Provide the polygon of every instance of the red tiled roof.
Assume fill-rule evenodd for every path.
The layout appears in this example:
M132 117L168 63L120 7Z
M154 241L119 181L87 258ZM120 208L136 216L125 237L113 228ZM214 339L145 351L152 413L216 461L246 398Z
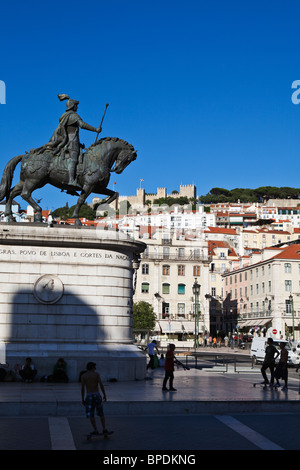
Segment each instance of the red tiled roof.
M293 259L300 260L300 244L292 244L282 250L279 254L275 255L272 259Z
M208 227L207 230L204 231L204 233L217 233L232 234L237 235L236 230L232 229L225 228L221 227Z
M208 242L208 254L213 255L215 254L214 249L217 248L227 248L228 250L228 256L237 256L237 255L234 249L230 246L228 242L224 241L215 240L211 240L209 241Z
M98 224L94 221L90 220L85 220L82 218L80 218L82 225L89 226L95 226ZM71 218L64 221L66 224L73 225L75 224L75 218Z

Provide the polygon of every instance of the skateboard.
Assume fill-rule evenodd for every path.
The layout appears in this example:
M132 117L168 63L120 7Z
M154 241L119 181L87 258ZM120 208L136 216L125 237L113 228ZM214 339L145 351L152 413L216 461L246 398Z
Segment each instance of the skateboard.
M256 387L257 385L264 389L269 389L267 388L274 390L272 389L276 390L278 388L273 386L273 385L261 383L253 383L253 387Z
M104 439L108 439L109 436L112 435L114 431L108 431L104 433L98 433L92 432L90 433L86 436L87 440L91 440L95 437L96 438L103 437Z

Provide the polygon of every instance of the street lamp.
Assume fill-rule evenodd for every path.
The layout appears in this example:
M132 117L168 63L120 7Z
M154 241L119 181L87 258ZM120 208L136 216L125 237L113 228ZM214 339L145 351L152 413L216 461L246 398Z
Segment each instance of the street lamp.
M198 297L200 293L200 286L197 282L197 278L195 278L195 281L193 285L194 303L195 301L194 309L195 307L195 348L199 347L198 346L198 331L199 327L198 308Z
M295 340L295 336L294 321L294 310L293 297L291 293L289 296L290 305L291 305L292 320L293 336L293 341Z

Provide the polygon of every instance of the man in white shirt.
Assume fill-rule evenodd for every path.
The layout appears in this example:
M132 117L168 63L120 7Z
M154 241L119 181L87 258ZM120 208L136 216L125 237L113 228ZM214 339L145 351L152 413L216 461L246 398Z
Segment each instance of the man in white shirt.
M156 350L159 355L159 352L157 346L157 342L158 341L154 340L152 342L148 344L146 348L148 351L149 356L150 360L147 366L147 369L152 368L150 369L154 369L154 352L155 348Z

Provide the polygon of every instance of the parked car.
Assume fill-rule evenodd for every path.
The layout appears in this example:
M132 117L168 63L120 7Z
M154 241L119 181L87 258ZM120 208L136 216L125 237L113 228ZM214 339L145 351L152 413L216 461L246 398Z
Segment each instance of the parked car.
M242 339L243 339L244 342L248 343L252 342L253 338L254 337L250 334L246 334L248 335L244 335Z
M251 346L250 352L250 356L256 363L263 362L265 357L265 350L267 341L267 337L254 337ZM273 339L273 344L277 349L280 353L280 348L279 346L281 342L285 343L285 347L288 352L288 365L299 365L300 361L300 352L295 351L292 345L289 341L283 340ZM278 357L275 362L279 362L279 355Z

